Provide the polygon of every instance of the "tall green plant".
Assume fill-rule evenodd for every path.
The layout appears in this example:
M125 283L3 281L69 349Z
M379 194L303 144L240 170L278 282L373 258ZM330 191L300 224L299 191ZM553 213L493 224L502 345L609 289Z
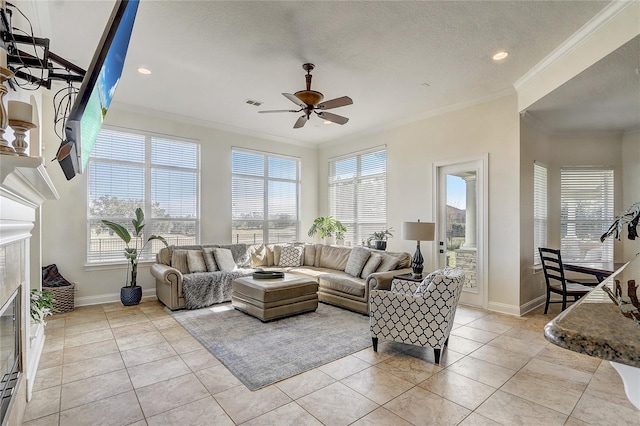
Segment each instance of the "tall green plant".
M325 216L316 218L313 223L308 232L308 236L312 237L318 234L321 238L337 236L342 236L342 238L348 229L339 221L331 216Z
M139 250L138 246L142 241L141 233L145 225L144 220L144 214L141 208L137 208L135 212L136 216L132 221L134 229L134 246L129 246L132 240L132 236L126 228L119 224L106 220L102 220L102 223L109 228L124 241L126 247L124 251L125 258L129 261L129 266L131 270L131 276L128 286L133 287L137 286L137 270L139 258L139 254L143 252L147 244L153 240L160 240L166 247L168 245L164 237L156 235L151 235L142 246Z

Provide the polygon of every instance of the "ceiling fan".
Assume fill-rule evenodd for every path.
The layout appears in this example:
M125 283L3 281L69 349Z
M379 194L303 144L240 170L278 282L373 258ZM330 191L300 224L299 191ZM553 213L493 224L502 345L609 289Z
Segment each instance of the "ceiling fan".
M353 104L352 99L347 96L342 97L323 102L324 95L318 91L310 90L312 77L310 73L314 68L314 64L306 63L301 67L307 72L306 79L306 90L299 91L294 94L286 93L282 93L285 97L300 107L300 109L294 110L270 110L260 111L258 113L303 112L303 115L294 123L294 128L300 128L304 126L309 119L312 112L324 120L338 124L343 125L350 120L345 117L324 111L327 110Z

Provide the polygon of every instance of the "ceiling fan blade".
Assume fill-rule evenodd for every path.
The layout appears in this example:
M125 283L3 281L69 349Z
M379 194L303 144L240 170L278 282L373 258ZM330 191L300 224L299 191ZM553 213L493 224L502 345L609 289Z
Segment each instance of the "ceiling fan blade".
M302 110L261 110L263 111L258 111L258 113L274 113L291 112L299 112Z
M346 124L349 120L348 118L338 115L322 111L324 112L321 112L317 113L318 116L325 120L338 124L342 125Z
M294 126L294 130L296 128L300 128L304 126L308 120L308 116L307 115L303 115L297 120Z
M306 104L293 94L286 93L282 93L283 97L284 96L292 102L301 107L301 108L305 108L306 106Z
M347 96L342 97L323 102L317 105L316 109L326 110L353 104L352 99Z

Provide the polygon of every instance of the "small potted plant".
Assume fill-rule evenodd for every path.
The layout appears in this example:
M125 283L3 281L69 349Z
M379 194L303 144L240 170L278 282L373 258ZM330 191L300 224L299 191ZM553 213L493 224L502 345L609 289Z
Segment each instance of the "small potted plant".
M343 239L347 228L339 221L331 216L317 217L308 231L308 236L312 237L317 234L324 239L325 244L331 244L335 243L335 239L339 236Z
M50 291L43 291L32 289L30 292L30 314L31 318L34 323L40 323L43 325L47 325L44 320L47 316L52 315L56 310L54 306L54 293Z
M381 231L377 231L370 234L367 240L367 245L371 246L371 242L375 243L374 244L373 248L380 250L386 250L387 243L387 239L393 237L392 231L394 229L391 227Z
M126 247L124 251L124 255L128 262L127 274L128 280L127 285L121 288L120 298L122 303L126 306L137 305L140 301L142 297L142 288L137 285L137 270L139 259L139 254L143 252L148 243L153 240L159 240L167 247L167 242L163 237L155 235L151 235L143 245L142 240L141 233L145 225L144 220L144 214L141 208L136 208L136 218L132 219L134 234L134 245L130 246L132 236L126 228L116 223L106 220L102 220L102 223L109 228L124 241ZM130 279L129 276L129 269L130 271Z

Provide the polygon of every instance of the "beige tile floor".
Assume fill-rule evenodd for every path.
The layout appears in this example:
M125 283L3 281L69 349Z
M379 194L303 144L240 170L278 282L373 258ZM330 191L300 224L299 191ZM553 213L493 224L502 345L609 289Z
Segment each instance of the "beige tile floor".
M51 317L46 328L46 343L39 367L32 400L27 406L24 425L297 425L563 425L640 425L640 412L627 401L621 380L609 363L559 348L547 342L542 335L543 327L558 311L545 316L539 310L520 319L463 306L459 307L449 345L440 366L433 364L433 350L388 342L381 343L378 354L370 348L254 392L250 391L171 317L157 301L146 301L136 307L125 307L118 303L76 308L73 312Z

